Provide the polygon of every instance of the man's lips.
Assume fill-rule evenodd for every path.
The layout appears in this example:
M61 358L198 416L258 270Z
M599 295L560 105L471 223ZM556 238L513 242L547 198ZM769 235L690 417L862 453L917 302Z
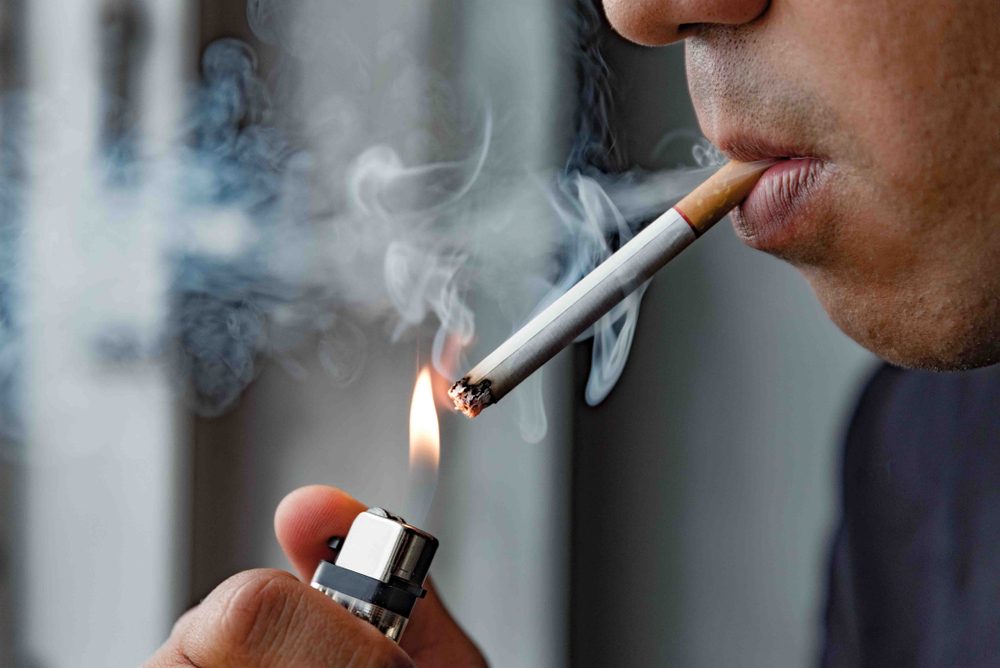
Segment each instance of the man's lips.
M826 163L819 158L777 158L775 164L764 172L755 187L733 215L734 227L745 243L761 250L776 251L792 241L797 235L796 224L808 199L821 185L826 171Z

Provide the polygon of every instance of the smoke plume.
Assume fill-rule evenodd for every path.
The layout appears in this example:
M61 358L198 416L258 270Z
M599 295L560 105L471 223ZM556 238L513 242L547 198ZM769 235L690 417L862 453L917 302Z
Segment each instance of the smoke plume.
M152 156L134 148L141 142L126 114L115 115L87 200L92 210L77 213L86 221L88 251L105 253L117 226L147 215L149 174L165 189L155 195L170 204L161 220L169 277L164 313L135 324L129 317L88 320L93 355L108 364L155 360L171 368L181 394L200 415L217 415L231 408L268 358L294 376L318 365L335 383L349 384L364 374L368 332L374 323L393 341L432 328L431 358L439 373L453 378L467 362L461 355L475 337L476 307L500 308L509 315L511 332L542 307L564 292L694 184L705 171L630 173L612 133L610 74L600 54L600 16L590 2L580 1L565 30L576 56L579 81L575 135L564 165L547 173L529 172L507 160L495 140L498 125L509 120L482 94L470 103L449 81L385 35L370 61L360 62L352 43L351 3L346 3L340 25L317 27L308 17L309 3L250 0L247 19L258 37L278 54L266 77L252 48L229 38L211 44L204 52L184 122L169 150ZM58 112L30 95L7 93L2 99L0 191L0 417L4 434L16 438L18 431L18 386L23 352L19 244L26 222L23 204L32 178L25 166L58 163L58 154L30 160L24 136L32 115ZM598 322L584 338L593 338L593 361L585 398L593 405L607 397L623 370L636 326L645 285ZM329 49L339 43L340 64L353 78L349 85L304 91L295 89L297 64ZM545 433L537 380L524 389L523 437L535 441ZM511 237L510 219L533 220L540 240ZM707 145L691 139L700 168L718 160ZM500 197L508 204L504 216L483 212L482 202ZM113 301L105 284L86 294ZM115 257L127 257L128 247L115 249Z

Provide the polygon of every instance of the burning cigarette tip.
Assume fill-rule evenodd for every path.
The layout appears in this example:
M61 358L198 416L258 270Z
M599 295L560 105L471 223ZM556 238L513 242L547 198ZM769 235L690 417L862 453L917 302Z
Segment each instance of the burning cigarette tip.
M456 382L450 389L448 393L458 411L470 418L475 418L484 409L494 403L491 388L491 382L487 380L474 384L469 384L469 378L467 377Z

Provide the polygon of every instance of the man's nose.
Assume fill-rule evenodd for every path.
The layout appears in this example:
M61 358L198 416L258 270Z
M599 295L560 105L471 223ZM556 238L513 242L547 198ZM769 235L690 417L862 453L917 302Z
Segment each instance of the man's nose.
M649 45L663 45L685 38L691 32L690 28L699 24L713 24L738 25L752 21L763 13L769 4L768 0L603 0L606 13L612 25L622 36L637 43Z

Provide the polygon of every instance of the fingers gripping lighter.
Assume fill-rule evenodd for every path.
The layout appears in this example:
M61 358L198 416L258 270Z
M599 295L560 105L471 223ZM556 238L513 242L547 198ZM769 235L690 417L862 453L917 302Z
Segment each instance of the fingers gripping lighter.
M344 607L354 615L368 622L393 641L398 642L403 633L414 604L426 594L423 584L438 545L436 538L380 508L372 508L358 515L344 540L333 538L329 547L339 551L334 562L322 561L314 574L311 585Z

